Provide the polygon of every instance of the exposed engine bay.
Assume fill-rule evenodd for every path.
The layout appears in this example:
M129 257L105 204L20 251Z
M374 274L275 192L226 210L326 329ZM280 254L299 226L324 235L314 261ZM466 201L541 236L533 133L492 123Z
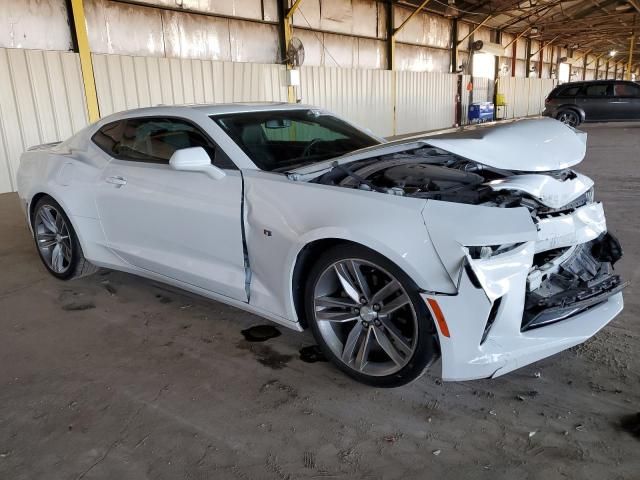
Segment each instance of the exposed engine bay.
M456 156L432 147L426 147L410 152L396 154L354 162L347 165L334 165L334 169L315 180L319 183L370 190L397 195L403 195L421 198L430 198L468 203L479 203L484 193L488 193L491 189L483 188L482 184L486 181L485 177L474 172L478 167L472 162L460 159ZM495 178L499 178L500 174L496 171Z
M584 216L581 210L595 207L592 181L568 168L538 173L504 170L480 164L431 146L426 146L415 150L341 164L335 163L330 171L313 180L319 183L409 197L502 208L526 207L539 233L536 251L529 271L521 329L525 331L568 318L601 303L625 287L619 276L613 273L613 265L622 255L620 244L607 230L603 218L601 234L576 244L576 239L556 246L558 231L546 232L546 225L562 219L579 229L574 218ZM490 258L507 252L519 244L469 248L470 254L476 258Z
M410 152L406 152L342 164L335 163L330 171L314 180L319 183L417 198L430 199L489 206L508 207L526 206L531 209L542 208L546 211L554 210L541 204L533 197L517 191L517 188L501 189L491 183L523 173L504 170L482 165L455 155L437 148L427 146ZM561 181L574 178L576 174L569 169L543 173ZM586 199L581 199L576 205L583 204Z

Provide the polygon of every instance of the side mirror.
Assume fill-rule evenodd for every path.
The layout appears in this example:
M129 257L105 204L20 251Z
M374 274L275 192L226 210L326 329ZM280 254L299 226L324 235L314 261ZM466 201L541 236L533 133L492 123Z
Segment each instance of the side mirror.
M202 172L214 179L219 180L226 176L225 172L219 168L211 164L211 159L205 150L201 147L192 147L175 151L171 157L169 163L172 169L179 171Z

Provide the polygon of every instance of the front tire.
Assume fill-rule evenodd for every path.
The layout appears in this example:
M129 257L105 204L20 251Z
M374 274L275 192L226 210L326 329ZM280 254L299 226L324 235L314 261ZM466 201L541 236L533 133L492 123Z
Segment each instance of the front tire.
M84 256L76 234L68 217L60 205L52 197L44 196L37 201L31 219L35 243L40 257L44 265L51 274L57 278L63 280L89 275L95 272L99 269L87 261Z
M419 377L437 356L436 332L432 319L415 283L401 270L386 258L366 248L355 245L339 245L330 249L320 256L310 272L305 289L305 308L308 322L318 343L325 354L340 370L360 382L377 387L397 387L408 383Z

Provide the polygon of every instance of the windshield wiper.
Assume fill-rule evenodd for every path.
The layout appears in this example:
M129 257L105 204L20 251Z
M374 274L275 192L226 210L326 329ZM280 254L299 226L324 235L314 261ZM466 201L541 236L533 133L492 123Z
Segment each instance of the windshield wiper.
M291 170L307 165L319 162L321 162L320 161L313 161L308 161L295 163L280 167L274 169L271 171L278 172L283 172L287 173Z

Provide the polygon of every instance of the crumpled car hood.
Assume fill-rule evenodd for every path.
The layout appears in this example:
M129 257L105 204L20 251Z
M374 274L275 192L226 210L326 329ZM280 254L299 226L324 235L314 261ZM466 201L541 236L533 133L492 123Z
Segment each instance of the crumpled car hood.
M514 122L431 136L394 141L359 150L337 158L296 169L289 172L300 178L308 179L322 174L336 161L340 164L411 150L430 145L483 165L504 170L532 172L543 172L564 169L577 164L583 160L586 152L586 133L574 129L556 120L546 118L518 120Z
M538 172L564 169L580 163L584 158L586 151L586 133L577 131L554 119L529 119L485 128L481 128L431 137L428 141L430 145L446 150L457 155L491 167L508 170Z

